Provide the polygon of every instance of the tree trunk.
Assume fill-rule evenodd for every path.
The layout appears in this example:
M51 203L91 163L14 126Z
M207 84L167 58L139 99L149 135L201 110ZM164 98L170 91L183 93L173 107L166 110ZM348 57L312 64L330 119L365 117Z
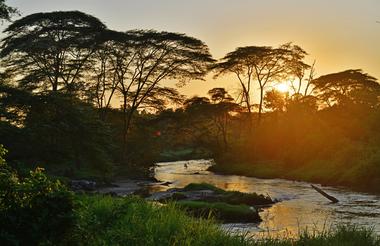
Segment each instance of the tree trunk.
M311 184L312 189L313 188L319 193L328 199L332 202L334 203L338 203L339 201L339 200L323 191L323 190Z
M260 86L260 99L259 108L258 119L258 123L262 122L261 121L262 111L263 104L264 88L263 86Z
M127 96L124 92L123 97L123 157L126 157L126 153L127 137L127 127L128 123L127 116Z

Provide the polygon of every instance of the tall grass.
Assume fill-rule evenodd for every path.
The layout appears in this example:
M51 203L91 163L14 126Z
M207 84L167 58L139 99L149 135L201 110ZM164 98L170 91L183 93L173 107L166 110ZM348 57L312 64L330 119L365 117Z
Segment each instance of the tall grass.
M187 216L173 204L164 206L154 203L150 203L138 198L118 198L95 196L82 196L80 199L82 204L81 208L77 211L78 217L78 226L74 229L72 241L80 245L139 245L143 246L156 245L220 245L250 245L248 240L241 236L228 235L210 220L194 219Z
M79 196L81 206L76 212L78 219L76 227L73 229L72 236L67 244L72 245L135 245L139 246L162 245L204 245L211 246L222 245L282 246L294 245L299 246L311 245L343 246L380 246L380 240L369 230L352 226L341 226L321 233L305 232L297 239L277 239L271 238L255 240L246 236L229 234L211 220L190 218L174 204L163 205L147 202L137 197L125 198L116 198L105 196Z

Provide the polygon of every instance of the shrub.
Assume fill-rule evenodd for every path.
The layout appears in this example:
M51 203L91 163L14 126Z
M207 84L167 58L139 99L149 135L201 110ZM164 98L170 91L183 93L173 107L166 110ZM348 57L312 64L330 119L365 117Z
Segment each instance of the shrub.
M74 224L74 217L73 212L74 202L72 193L63 185L58 181L50 180L44 173L42 168L38 168L34 171L31 171L28 177L22 178L6 164L4 160L0 157L0 245L37 245L42 243L49 244L55 244L62 239ZM4 153L4 149L0 146L0 156Z
M248 241L242 236L229 234L223 231L212 220L196 219L189 217L183 212L181 208L171 203L164 206L149 202L137 197L130 197L122 198L96 195L94 196L77 196L83 205L78 210L78 223L72 235L72 244L97 246L95 245L121 245L152 246L183 245L202 246L200 245L217 246L227 245L232 246L241 246L250 245Z

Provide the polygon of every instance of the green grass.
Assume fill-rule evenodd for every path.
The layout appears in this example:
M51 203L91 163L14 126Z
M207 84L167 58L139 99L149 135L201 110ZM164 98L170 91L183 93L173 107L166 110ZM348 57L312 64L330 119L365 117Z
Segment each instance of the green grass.
M190 215L194 216L199 217L207 218L212 217L224 222L257 222L261 220L256 210L246 205L233 205L222 202L215 202L209 203L211 202L197 201L180 201L176 203L181 207L184 207Z
M305 231L301 234L299 238L295 239L267 239L262 242L254 244L260 246L325 246L380 246L380 241L379 237L375 236L371 230L350 225L340 225L335 228L322 232L315 232Z
M191 183L187 185L182 189L185 191L190 191L207 190L211 190L218 193L221 193L226 192L222 189L218 188L215 186L211 184L207 183Z
M248 246L380 246L380 240L370 230L353 226L341 226L321 233L305 232L297 239L277 239L271 238L256 240L245 236L229 234L221 229L213 220L195 219L187 216L178 205L171 203L164 205L148 202L136 197L122 198L115 198L107 196L90 196L84 195L77 198L81 206L76 210L77 224L73 229L70 240L62 240L63 245L131 245L136 246L165 245L192 245L196 246L205 245L211 246L215 245Z
M97 196L79 196L82 206L76 213L78 216L78 223L72 234L72 238L69 244L78 245L139 245L143 246L156 245L219 245L249 245L249 241L240 236L235 236L229 235L222 231L213 221L200 219L196 219L189 217L174 204L162 205L154 203L150 203L136 197L128 198L117 198Z
M273 200L269 197L261 194L253 193L244 193L237 191L226 191L222 189L218 188L213 185L206 183L191 183L186 186L182 189L185 191L209 190L211 190L221 195L219 196L211 197L206 201L213 202L222 202L234 205L238 205L243 204L251 206L260 205L268 205L273 204Z

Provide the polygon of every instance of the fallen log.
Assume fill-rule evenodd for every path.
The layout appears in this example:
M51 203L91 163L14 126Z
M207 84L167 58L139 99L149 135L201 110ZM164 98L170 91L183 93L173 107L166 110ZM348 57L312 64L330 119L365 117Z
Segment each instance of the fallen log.
M313 185L310 186L317 191L319 193L334 203L338 203L339 201L339 200L323 191L323 190Z

